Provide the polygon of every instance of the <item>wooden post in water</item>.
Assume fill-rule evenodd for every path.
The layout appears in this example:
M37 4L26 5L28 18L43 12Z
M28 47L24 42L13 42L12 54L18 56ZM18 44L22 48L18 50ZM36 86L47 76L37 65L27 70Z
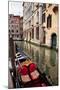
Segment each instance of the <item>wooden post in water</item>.
M14 43L12 37L10 37L9 40L9 46L10 52L11 62L13 70L13 77L14 87L16 87L16 73L15 60L15 54Z

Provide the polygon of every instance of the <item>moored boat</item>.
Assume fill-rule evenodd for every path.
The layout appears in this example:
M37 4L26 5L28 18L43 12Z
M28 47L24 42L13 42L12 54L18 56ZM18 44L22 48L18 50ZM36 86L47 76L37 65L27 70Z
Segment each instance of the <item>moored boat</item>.
M39 70L36 63L34 63L32 59L31 59L24 53L20 53L20 57L16 58L16 63L17 61L16 65L18 65L16 69L17 73L18 78L19 76L19 82L21 87L38 87L51 86L50 82L48 80L45 75L46 74L42 74ZM19 56L19 55L18 54L18 56Z

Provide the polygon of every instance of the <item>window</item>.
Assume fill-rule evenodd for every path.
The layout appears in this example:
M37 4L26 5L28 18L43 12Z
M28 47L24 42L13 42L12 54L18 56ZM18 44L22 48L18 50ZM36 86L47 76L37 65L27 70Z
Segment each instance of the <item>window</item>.
M42 14L42 23L46 22L45 21L45 14L46 13Z
M39 27L36 27L36 39L39 39Z
M18 30L15 31L18 33Z
M13 25L12 26L13 28Z
M9 28L9 32L10 34L10 30Z
M16 37L17 37L16 33L15 36Z
M17 39L19 36L20 35L17 35Z
M43 4L42 10L45 10L46 8L46 4Z
M47 28L51 28L52 22L51 24L52 20L52 15L49 15L47 18Z
M29 27L31 24L31 19L29 22Z
M37 22L39 22L39 12L37 10Z
M43 31L43 42L45 45L45 31Z
M17 26L18 28L18 25Z
M10 22L13 23L13 20Z
M14 30L11 31L14 32Z
M14 37L13 33L12 36L13 37Z
M31 31L30 33L30 41L31 39Z
M32 38L34 38L34 27L32 30Z
M49 4L48 7L52 6L52 4Z
M10 25L9 26L10 28Z
M23 30L22 26L20 29L21 30Z
M23 34L21 34L21 39L23 36Z

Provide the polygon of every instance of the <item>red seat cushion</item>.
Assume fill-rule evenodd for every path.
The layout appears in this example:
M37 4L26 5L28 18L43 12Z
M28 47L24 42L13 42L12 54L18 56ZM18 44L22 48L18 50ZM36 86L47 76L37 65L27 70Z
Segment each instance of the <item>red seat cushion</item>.
M36 71L37 66L36 68L36 64L32 63L31 63L29 67L29 69L30 73L34 71L35 69Z
M21 70L21 75L27 75L28 73L28 68L25 66L23 66Z

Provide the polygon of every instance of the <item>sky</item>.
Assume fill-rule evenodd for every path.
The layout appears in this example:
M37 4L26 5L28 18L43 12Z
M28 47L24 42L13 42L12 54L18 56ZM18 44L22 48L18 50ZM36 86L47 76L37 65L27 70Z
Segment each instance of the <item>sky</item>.
M13 1L15 2L9 1L9 14L20 15L18 16L23 16L23 5L22 7L23 2L21 2Z

